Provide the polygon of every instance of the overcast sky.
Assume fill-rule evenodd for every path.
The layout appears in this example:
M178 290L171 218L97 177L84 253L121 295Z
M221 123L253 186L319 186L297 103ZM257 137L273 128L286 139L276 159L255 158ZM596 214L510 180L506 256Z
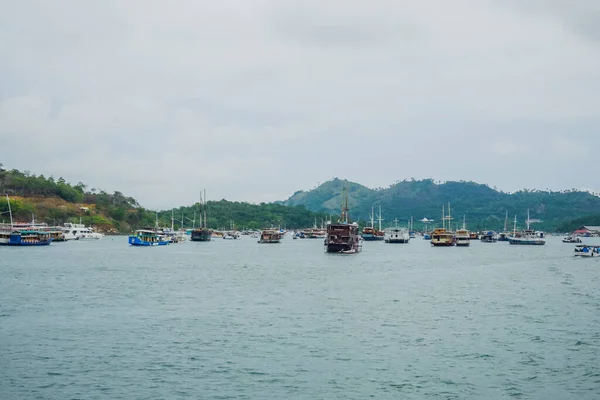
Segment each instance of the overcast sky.
M410 177L440 180L471 180L509 191L525 188L589 188L600 191L596 170L600 144L600 2L591 0L437 0L408 1L390 0L208 0L96 0L0 0L0 160L5 166L66 179L109 191L119 190L149 208L168 208L197 201L199 188L207 187L209 198L257 202L285 199L298 189L309 189L337 175L376 188Z

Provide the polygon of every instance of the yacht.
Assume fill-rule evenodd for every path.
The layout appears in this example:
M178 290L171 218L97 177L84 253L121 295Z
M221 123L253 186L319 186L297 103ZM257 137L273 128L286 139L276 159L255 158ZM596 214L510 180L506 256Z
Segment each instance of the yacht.
M526 224L526 229L520 232L516 232L516 225L517 221L515 215L513 234L508 238L509 244L514 245L544 245L546 241L544 232L540 231L535 231L530 228L530 223L537 222L541 222L538 220L531 220L529 217L529 211L528 209Z
M64 223L63 230L65 240L96 240L101 239L105 236L101 233L96 232L90 227L85 227L85 225L81 223L78 224L74 223Z

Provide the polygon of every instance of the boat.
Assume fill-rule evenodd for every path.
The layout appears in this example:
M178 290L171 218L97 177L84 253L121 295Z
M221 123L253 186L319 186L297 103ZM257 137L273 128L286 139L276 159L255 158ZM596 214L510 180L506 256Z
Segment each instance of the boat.
M87 227L82 223L80 217L80 223L72 223L68 222L63 224L63 232L66 240L98 240L103 238L105 236L101 233L95 232L93 228Z
M170 238L165 235L161 232L154 229L139 229L129 236L128 241L130 245L135 246L156 246L167 245L171 243Z
M508 223L508 211L506 211L504 227L504 230L498 234L497 240L500 241L508 241L509 235L510 237L510 231L509 233L507 225Z
M466 228L466 218L464 215L463 219L463 223L462 228L457 230L455 234L455 242L456 246L463 247L471 246L470 245L470 233Z
M435 228L431 235L430 243L435 247L454 246L455 244L455 238L454 234L450 229L450 222L452 218L450 214L450 204L448 204L448 215L445 214L444 206L442 209L442 218L443 228ZM446 221L448 221L448 231L446 228Z
M283 236L282 231L281 233L279 229L266 229L262 231L260 237L258 241L258 243L280 243Z
M470 240L479 240L480 238L480 236L478 232L470 232L470 235L469 233Z
M596 257L600 256L600 246L595 246L580 244L579 244L575 246L574 252L574 256L585 257Z
M431 235L428 233L424 233L423 235L423 239L426 240L431 240Z
M416 238L416 233L414 230L413 218L412 215L410 219L409 230L409 238L414 239L412 238Z
M49 232L34 230L22 230L8 231L4 230L0 232L0 245L15 246L36 246L49 245L53 240Z
M526 224L526 229L520 232L516 232L516 226L517 220L515 215L513 234L509 238L509 244L514 245L544 245L546 241L544 232L540 231L535 231L530 228L530 224L534 222L541 222L538 220L531 220L529 216L529 211L528 209Z
M342 208L341 217L337 223L328 222L327 227L327 236L324 241L325 251L328 253L355 254L361 251L362 247L362 239L360 234L359 236L359 227L356 222L352 223L349 222L348 190L346 187L346 193L345 202Z
M362 239L366 241L373 241L384 240L384 233L381 229L381 224L382 220L381 215L381 205L379 208L379 217L378 215L379 223L379 230L375 229L374 224L374 207L372 207L372 212L370 216L370 220L371 222L370 226L364 227L361 234Z
M389 227L384 229L384 239L385 243L409 243L410 238L410 234L408 228L398 227L397 221L398 223L398 219L394 219L395 225L394 227Z
M480 241L486 243L493 243L497 242L498 238L497 237L496 232L492 231L485 231L481 234Z
M564 243L582 243L582 241L580 237L574 236L569 236L562 239L563 244Z
M190 240L196 242L210 242L215 234L215 232L207 227L206 194L206 190L204 190L204 198L202 195L202 190L200 193L200 200L198 204L199 210L199 227L191 230Z

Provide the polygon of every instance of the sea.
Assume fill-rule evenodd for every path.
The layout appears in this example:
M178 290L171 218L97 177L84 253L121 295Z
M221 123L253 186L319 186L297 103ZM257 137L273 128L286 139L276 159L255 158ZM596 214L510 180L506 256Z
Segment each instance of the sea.
M361 253L350 255L326 254L321 239L292 240L289 234L278 244L258 244L256 239L244 235L240 240L215 240L207 243L191 242L149 248L129 247L126 236L110 236L98 241L55 243L45 247L0 247L0 399L513 399L600 399L600 258L574 258L572 245L551 237L545 246L512 246L505 242L483 243L474 240L469 248L435 248L418 236L407 244L365 242Z

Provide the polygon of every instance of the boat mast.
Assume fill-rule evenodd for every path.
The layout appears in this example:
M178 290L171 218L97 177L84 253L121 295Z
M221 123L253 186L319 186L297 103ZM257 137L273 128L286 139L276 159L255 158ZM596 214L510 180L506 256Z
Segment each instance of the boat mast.
M507 230L508 215L508 211L506 209L506 213L504 227L504 232L508 231Z
M446 219L445 214L445 207L443 204L442 209L442 219L443 227L441 228L445 229L445 223Z
M451 218L452 220L451 216L450 207L450 202L448 202L448 217L447 215L448 221L448 230L451 231Z
M381 231L382 225L382 220L381 209L381 205L379 205L379 213L378 217L379 225L379 231Z
M466 230L466 217L464 214L463 218L463 222L462 229L465 230Z
M207 226L207 220L206 203L206 189L204 189L204 208L203 206L204 212L204 227L206 230Z
M371 226L370 226L373 230L374 226L374 206L372 206L372 213L370 215Z
M6 197L8 205L9 215L10 215L11 231L13 228L13 220L12 213L11 209L10 200L7 194Z
M514 238L516 235L516 228L517 220L517 216L515 215L514 221L513 236Z
M527 211L527 217L526 224L527 230L530 230L530 219L529 208Z
M173 210L172 208L171 224L171 231L175 230L174 229L174 217Z

